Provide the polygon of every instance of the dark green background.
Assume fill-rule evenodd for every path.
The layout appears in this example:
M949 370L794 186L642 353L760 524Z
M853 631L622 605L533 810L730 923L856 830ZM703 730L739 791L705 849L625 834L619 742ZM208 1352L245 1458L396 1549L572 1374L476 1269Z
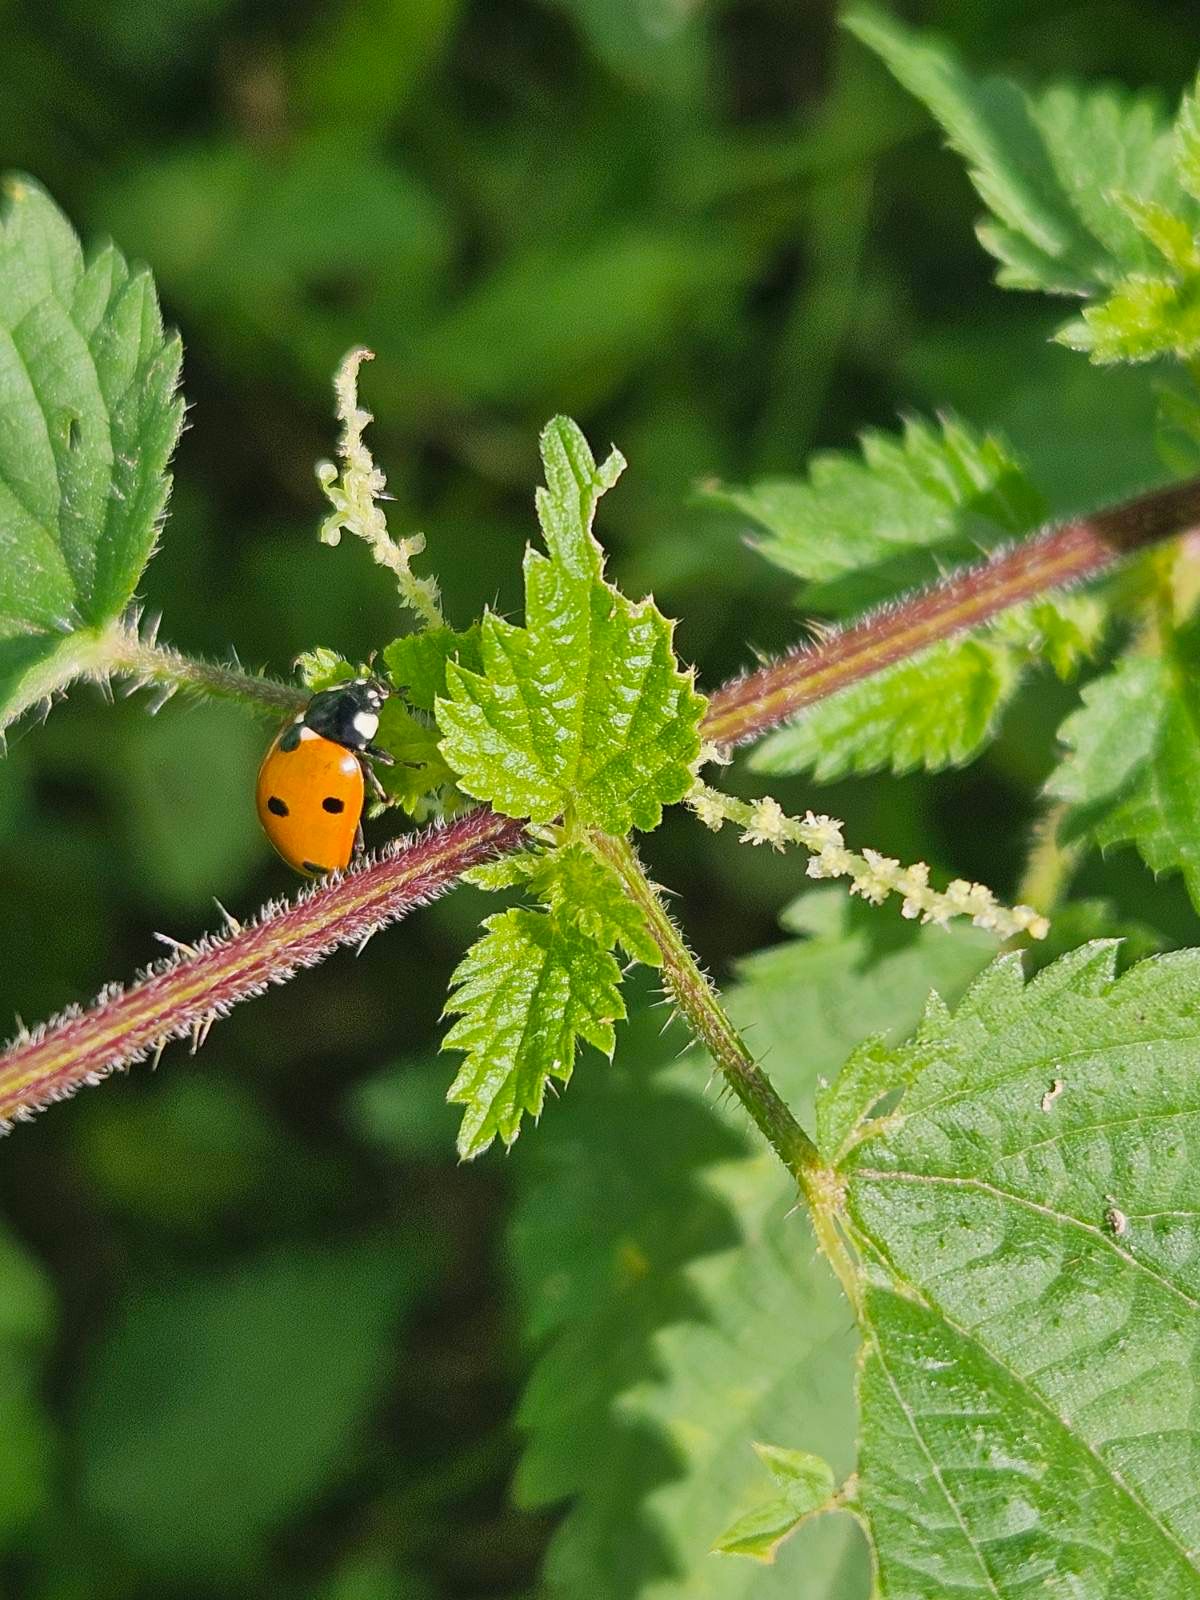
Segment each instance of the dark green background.
M1055 510L1078 509L1153 482L1152 389L1141 372L1096 381L1079 357L1044 342L1059 308L995 290L972 232L977 198L920 113L821 7L782 0L352 0L342 5L216 0L62 0L37 9L0 2L0 165L38 176L89 240L107 234L155 270L168 318L183 330L189 415L169 525L142 590L172 644L286 672L297 652L321 643L360 657L398 631L394 596L361 547L320 548L314 462L333 447L329 375L352 342L378 351L363 380L396 532L423 527L455 623L489 602L515 609L542 422L564 410L631 463L601 519L621 582L681 619L677 643L708 685L800 632L790 584L745 547L738 523L697 503L698 480L798 468L810 450L939 406L1003 429L1027 453ZM457 1168L436 1024L446 979L480 916L482 897L465 891L236 1013L192 1060L185 1048L16 1132L0 1158L0 1592L46 1600L247 1594L349 1600L531 1594L550 1521L510 1509L506 1491L520 1443L510 1416L529 1360L504 1258L504 1226L521 1154ZM0 774L0 1015L38 1019L153 958L156 929L184 939L214 924L213 896L240 915L295 886L257 833L253 776L268 731L231 710L172 703L158 715L81 690L41 728L18 730ZM1041 686L1010 713L1000 743L969 773L834 787L773 783L782 800L844 815L855 839L1011 890L1067 692ZM1195 67L1194 6L945 1L904 10L948 32L975 62L1043 77L1107 75L1176 96ZM698 950L717 973L775 936L775 914L803 885L803 862L753 855L675 818L647 848ZM1120 857L1086 877L1128 916L1146 916L1144 875ZM1195 938L1181 895L1164 887L1151 914L1166 939Z

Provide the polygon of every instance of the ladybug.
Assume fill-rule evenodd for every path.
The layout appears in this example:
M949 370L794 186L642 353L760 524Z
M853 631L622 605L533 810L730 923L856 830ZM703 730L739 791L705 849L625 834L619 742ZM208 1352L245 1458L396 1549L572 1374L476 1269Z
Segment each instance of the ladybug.
M378 791L380 786L365 761L368 756L389 764L392 758L371 743L378 729L381 708L389 690L376 679L361 677L315 694L301 713L281 731L271 745L259 771L256 794L258 815L266 835L283 860L298 873L311 877L344 868L361 842L361 819L367 778Z

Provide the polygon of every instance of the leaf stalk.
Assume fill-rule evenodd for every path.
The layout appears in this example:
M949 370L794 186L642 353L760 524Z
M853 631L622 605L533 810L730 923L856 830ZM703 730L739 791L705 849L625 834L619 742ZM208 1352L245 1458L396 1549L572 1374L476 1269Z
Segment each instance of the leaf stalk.
M819 1153L742 1039L724 1009L712 983L699 966L643 868L630 841L593 832L591 845L617 874L630 897L644 915L651 934L663 957L663 980L694 1036L702 1043L723 1074L725 1080L807 1196L822 1165Z

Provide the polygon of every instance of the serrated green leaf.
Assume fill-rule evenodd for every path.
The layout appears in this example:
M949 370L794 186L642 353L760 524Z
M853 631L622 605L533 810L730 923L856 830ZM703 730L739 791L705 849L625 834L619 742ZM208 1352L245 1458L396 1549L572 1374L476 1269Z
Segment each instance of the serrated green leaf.
M899 437L871 431L861 437L861 457L838 451L813 456L805 479L768 479L746 489L708 488L708 497L745 514L763 531L757 546L765 557L787 571L829 587L827 595L804 594L803 603L825 610L855 609L932 578L947 561L967 559L1038 524L1044 514L1044 502L1007 446L993 434L977 435L954 419L943 419L939 426L908 418ZM841 594L833 584L853 574L854 584Z
M901 774L921 768L933 770L968 761L993 735L998 718L1021 679L1020 665L1013 650L986 637L945 643L830 697L772 735L754 750L750 762L754 770L770 773L809 771L821 783L852 773L863 774L886 768Z
M411 712L397 693L384 702L374 743L393 757L393 765L376 767L375 775L387 796L411 813L420 814L424 802L440 790L455 783L455 775L442 756L438 732L431 720Z
M482 670L479 624L475 624L461 632L448 627L430 628L396 639L382 651L382 657L390 682L411 705L427 713L434 713L437 698L446 695L446 666L451 659L476 674Z
M556 1115L513 1154L519 1201L510 1232L509 1255L524 1296L526 1329L542 1348L519 1411L529 1438L516 1485L522 1503L553 1508L572 1501L552 1539L544 1585L552 1600L701 1600L846 1600L867 1591L865 1560L849 1518L821 1518L783 1549L773 1568L713 1558L711 1544L731 1518L762 1500L761 1468L748 1447L754 1437L786 1438L828 1457L839 1473L849 1469L851 1332L846 1306L819 1260L787 1175L750 1139L738 1108L711 1094L703 1057L671 1063L677 1045L658 1041L658 1014L637 1007L611 1069L583 1075ZM753 957L729 1003L799 1116L809 1117L818 1074L832 1071L864 1034L915 1023L930 980L955 997L984 960L990 943L980 934L905 927L881 942L878 920L834 889L807 892L790 914L791 924L813 934Z
M1195 1422L1200 1384L1200 952L1150 958L1114 981L1115 948L1109 943L1075 950L1024 985L1016 957L1005 957L979 979L956 1012L896 1053L895 1075L908 1083L898 1109L845 1159L846 1218L866 1266L858 1503L871 1528L882 1594L925 1596L921 1574L936 1574L938 1591L1015 1597L1039 1588L1138 1599L1200 1592L1200 1505L1193 1468L1200 1438Z
M1200 248L1191 221L1172 212L1159 202L1144 200L1118 191L1117 198L1141 233L1170 267L1181 273L1193 273L1200 268Z
M828 1506L833 1495L835 1482L831 1468L823 1459L809 1453L756 1443L755 1451L782 1493L742 1516L725 1531L713 1547L719 1552L746 1556L769 1563L773 1561L778 1547L805 1519Z
M1183 98L1174 131L1174 149L1176 168L1182 185L1193 198L1200 200L1200 76L1192 91Z
M516 627L489 613L481 630L482 675L448 664L448 695L436 705L443 752L464 790L509 815L549 822L569 808L582 823L616 834L657 827L663 806L681 799L691 781L703 701L674 659L671 626L648 599L635 605L603 581L603 554L590 529L599 497L616 481L624 463L615 450L599 468L579 428L562 417L549 423L540 440L548 487L538 491L537 510L550 556L529 549L525 556L526 626Z
M633 903L615 873L582 844L572 844L529 859L533 864L527 878L531 888L559 920L572 925L595 943L609 950L619 943L631 958L650 966L661 966L661 952L649 932L642 911Z
M711 496L751 516L765 532L762 553L785 569L819 582L802 593L800 604L837 611L884 599L945 567L1035 526L1044 514L1043 502L1016 459L999 440L944 418L939 428L910 419L899 439L873 432L863 437L861 459L840 453L816 457L806 480L770 480L745 491L709 490ZM1106 613L1095 597L1065 596L1020 608L971 638L947 641L828 697L762 743L750 758L755 769L778 774L811 770L819 781L888 768L899 773L966 762L990 739L1025 670L1044 656L1063 677L1097 647Z
M968 165L971 179L994 218L978 228L981 242L1001 262L996 278L1003 286L1085 296L1103 291L1127 273L1152 270L1156 256L1120 201L1121 193L1157 203L1194 223L1199 213L1179 183L1173 136L1158 101L1109 86L1089 91L1059 85L1032 96L1002 77L973 78L949 45L929 35L917 34L874 6L856 8L846 19L847 27L879 54L900 82L929 108Z
M318 647L300 654L295 663L297 672L304 686L315 694L344 682L350 681L358 675L358 669L337 651L327 647Z
M612 1056L614 1022L626 1016L619 992L621 973L611 952L619 943L633 960L657 967L662 959L641 912L628 898L614 872L582 843L576 842L540 853L527 852L475 869L465 876L479 887L495 891L522 884L545 905L545 911L515 910L485 921L485 932L450 980L454 998L445 1011L461 1014L442 1045L469 1053L448 1098L467 1107L458 1144L464 1159L485 1150L498 1133L511 1146L525 1113L540 1115L546 1084L551 1077L565 1082L571 1077L577 1036Z
M489 892L499 892L528 882L531 876L537 869L540 858L530 850L511 854L470 869L463 873L461 880Z
M626 1015L620 993L620 971L612 955L572 926L543 913L517 908L486 919L485 932L455 970L446 1013L458 1018L445 1037L442 1048L464 1050L467 1056L448 1093L450 1101L465 1107L457 1146L464 1160L484 1152L498 1135L510 1146L516 1138L524 1115L540 1116L548 1081L568 1082L572 1074L577 1040L581 1038L611 1057L614 1041L613 1024Z
M1080 316L1061 328L1055 338L1070 348L1087 353L1095 363L1144 362L1168 354L1187 361L1200 350L1200 271L1179 280L1148 276L1125 277L1111 296L1097 305L1085 307Z
M589 938L609 951L620 943L631 958L650 966L661 965L661 952L648 931L644 916L629 899L614 871L582 844L576 843L538 853L516 853L465 872L462 879L490 892L525 884L553 914L576 927Z
M181 425L182 403L176 396L180 359L179 340L165 335L151 279L146 271L130 272L117 250L107 245L87 261L66 219L44 192L27 178L9 177L0 189L0 512L0 726L89 666L99 634L122 614L151 555L169 487L166 467Z
M1200 663L1200 631L1194 626L1174 636L1166 656L1125 656L1113 671L1084 688L1081 708L1065 720L1058 733L1068 752L1047 784L1047 793L1071 807L1066 826L1067 837L1089 837L1102 848L1133 842L1147 866L1156 873L1181 871L1193 904L1200 906Z
M1060 679L1069 679L1083 663L1094 656L1102 642L1108 618L1108 606L1098 596L1085 594L1061 595L1004 613L995 622L990 630L994 637L1015 645L1047 661Z
M899 773L939 769L971 760L994 737L1002 713L1029 670L1045 657L1060 677L1066 677L1099 645L1107 610L1091 596L1065 596L1011 612L978 636L945 642L828 697L764 740L749 757L755 771L786 774L809 770L819 782L886 769Z

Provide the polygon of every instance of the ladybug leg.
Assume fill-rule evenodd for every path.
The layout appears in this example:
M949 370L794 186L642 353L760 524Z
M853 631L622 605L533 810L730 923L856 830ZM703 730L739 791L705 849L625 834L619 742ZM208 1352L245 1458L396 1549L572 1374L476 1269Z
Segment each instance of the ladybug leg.
M375 799L386 802L388 796L374 771L369 763L363 761L362 765L365 779ZM392 764L389 756L389 764Z
M365 840L361 821L356 829L354 848L354 855L360 855L363 853L365 848Z
M391 754L373 744L367 744L365 751L372 759L386 766L395 765L395 759Z

